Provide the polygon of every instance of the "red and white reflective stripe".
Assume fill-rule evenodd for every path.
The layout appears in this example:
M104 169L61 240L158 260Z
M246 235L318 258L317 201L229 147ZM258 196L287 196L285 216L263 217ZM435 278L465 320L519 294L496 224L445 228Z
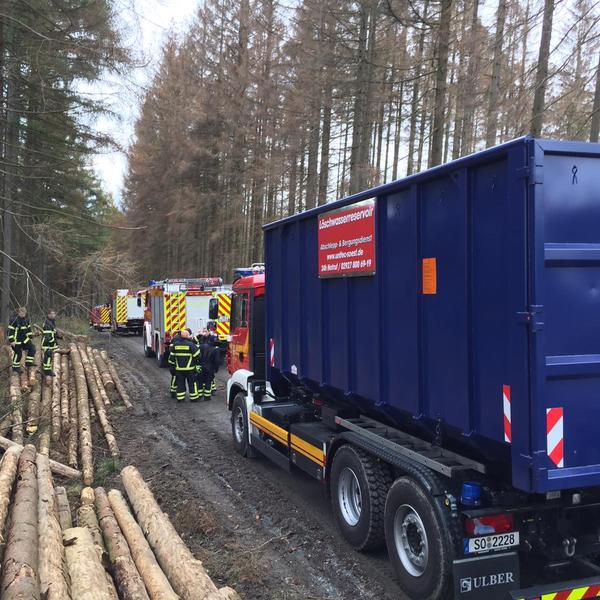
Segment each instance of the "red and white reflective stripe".
M564 439L563 410L562 406L555 408L549 408L546 410L547 416L547 454L551 461L559 468L564 468Z
M270 365L271 367L275 367L275 342L273 338L271 338L270 341Z
M512 433L511 410L511 389L509 385L503 385L503 400L504 422L504 441L508 443L512 443Z

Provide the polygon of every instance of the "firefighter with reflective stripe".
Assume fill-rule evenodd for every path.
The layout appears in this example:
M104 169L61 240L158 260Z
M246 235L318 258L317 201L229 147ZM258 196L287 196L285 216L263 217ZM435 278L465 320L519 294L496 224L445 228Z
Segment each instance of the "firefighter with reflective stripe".
M21 358L24 350L27 354L25 364L28 367L33 367L36 348L31 340L32 336L31 326L27 315L27 311L25 307L20 307L15 314L13 314L9 320L8 333L8 341L14 351L13 362L12 367L15 372L20 372Z
M58 339L56 328L56 313L52 308L47 312L47 316L42 329L42 343L41 345L43 353L43 375L53 377L56 375L53 371L53 359L54 351L58 349L57 339Z
M202 370L199 376L199 383L200 395L205 401L210 400L213 393L213 385L216 391L216 386L214 382L215 373L219 370L219 357L218 350L214 345L209 331L205 329L200 332L196 339L200 349L200 363Z
M177 389L176 370L175 365L171 358L171 347L174 345L179 343L183 339L180 334L179 331L171 341L169 348L169 356L168 361L169 369L171 377L170 384L170 394L171 398L177 398Z
M191 338L191 331L184 328L170 345L169 358L169 364L173 366L175 370L176 386L176 397L178 402L185 402L186 390L186 384L189 391L190 401L194 402L198 401L200 394L199 395L197 376L199 365L200 350Z

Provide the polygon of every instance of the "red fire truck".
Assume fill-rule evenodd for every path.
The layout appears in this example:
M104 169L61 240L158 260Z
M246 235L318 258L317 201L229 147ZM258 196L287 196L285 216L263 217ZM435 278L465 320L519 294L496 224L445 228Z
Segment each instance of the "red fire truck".
M111 328L111 304L109 303L94 306L90 311L90 326L98 331L106 330Z
M211 278L179 279L169 279L161 281L152 281L147 289L139 294L138 303L145 302L143 338L144 342L144 352L147 357L155 357L161 367L166 366L168 347L173 336L183 328L189 327L195 335L202 328L212 329L226 345L229 335L229 324L231 305L231 290L225 287L221 278Z
M111 313L112 329L113 333L120 334L130 334L141 335L143 326L143 306L139 304L137 292L129 289L118 289L113 292L112 297L112 308Z

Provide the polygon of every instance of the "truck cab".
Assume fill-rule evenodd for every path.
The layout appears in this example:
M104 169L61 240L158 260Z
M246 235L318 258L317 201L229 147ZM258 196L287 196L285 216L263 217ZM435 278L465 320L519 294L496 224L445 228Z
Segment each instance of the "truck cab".
M231 319L231 338L227 352L227 367L230 374L241 369L264 375L265 344L264 335L264 316L265 274L256 274L240 278L234 282L233 288Z

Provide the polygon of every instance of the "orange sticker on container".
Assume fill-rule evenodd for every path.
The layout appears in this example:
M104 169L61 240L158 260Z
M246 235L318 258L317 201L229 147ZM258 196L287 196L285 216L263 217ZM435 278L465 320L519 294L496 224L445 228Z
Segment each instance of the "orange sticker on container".
M423 295L433 295L437 294L437 262L436 258L424 258L422 262L422 277Z

